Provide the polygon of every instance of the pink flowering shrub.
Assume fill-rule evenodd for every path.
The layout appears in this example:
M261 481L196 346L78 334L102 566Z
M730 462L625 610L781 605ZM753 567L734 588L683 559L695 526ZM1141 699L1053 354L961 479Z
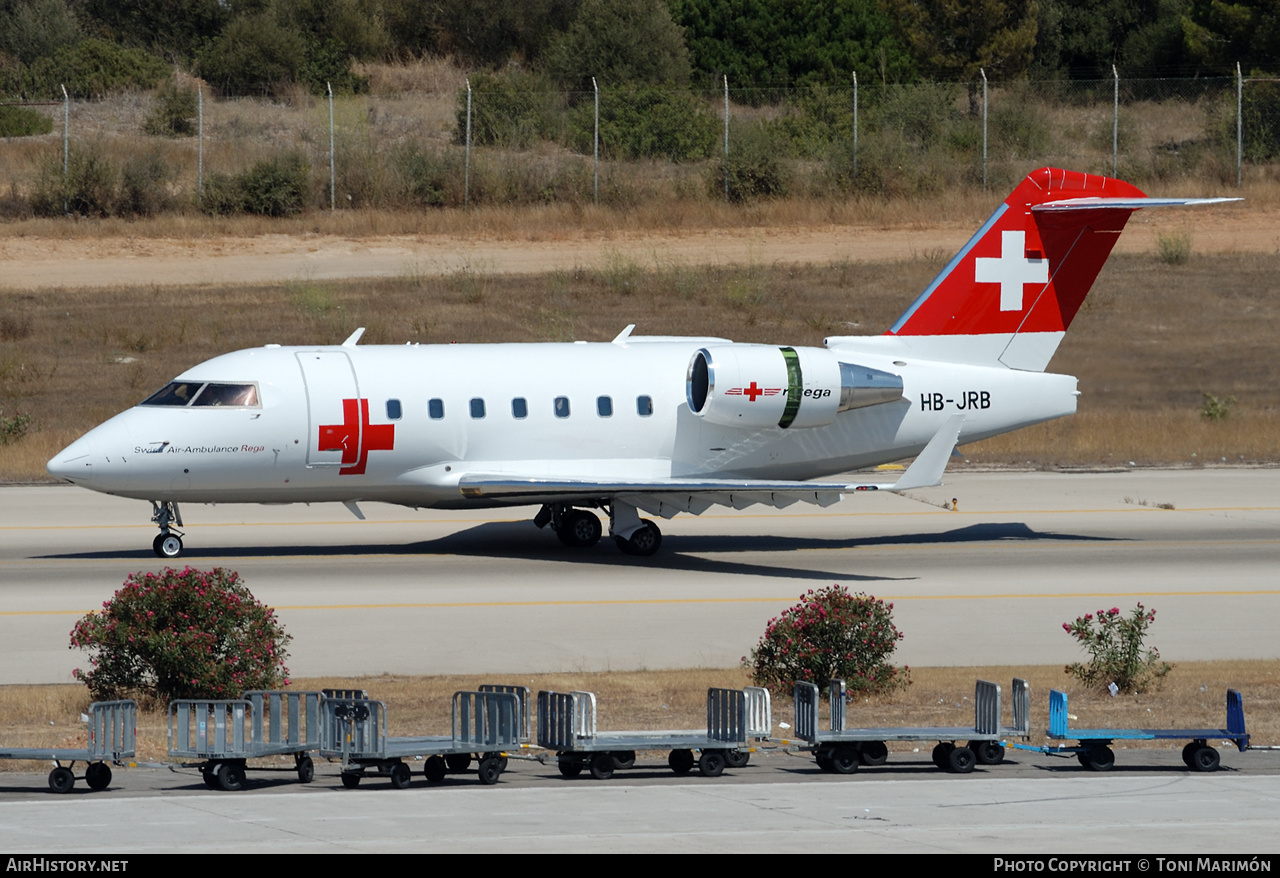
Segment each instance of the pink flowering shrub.
M1106 688L1113 682L1121 692L1140 693L1152 687L1172 669L1173 665L1161 661L1156 648L1143 649L1143 643L1149 628L1154 622L1155 612L1138 603L1133 611L1126 616L1117 607L1086 614L1062 626L1066 632L1077 639L1090 655L1088 663L1076 663L1066 666L1065 671L1088 687Z
M817 591L811 589L801 596L801 601L770 621L759 643L743 661L744 666L751 668L755 684L789 694L797 681L811 682L824 691L832 679L843 678L849 691L876 692L909 686L909 668L894 668L889 662L898 642L904 637L892 623L892 604L861 593L851 594L842 586L834 585Z
M74 678L85 683L96 701L132 696L165 704L179 698L238 698L245 690L277 688L288 683L285 647L290 640L271 609L256 600L235 572L217 568L205 572L188 567L180 571L168 568L159 573L133 573L101 610L79 619L70 635L70 647L88 651L90 670L75 669Z

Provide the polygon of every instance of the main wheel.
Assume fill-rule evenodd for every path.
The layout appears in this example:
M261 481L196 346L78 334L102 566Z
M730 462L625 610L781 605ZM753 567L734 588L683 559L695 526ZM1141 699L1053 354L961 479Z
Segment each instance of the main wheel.
M644 520L641 527L637 530L627 539L615 536L615 540L621 550L627 554L637 556L651 556L659 550L662 540L661 530L651 521Z
M871 741L863 743L860 749L860 757L863 765L870 766L879 766L886 763L888 756L888 752L886 744L881 741Z
M447 766L444 759L438 755L433 755L426 759L423 770L424 775L429 782L436 783L440 782L445 778L447 771Z
M58 766L51 771L48 780L48 784L52 792L61 794L69 792L73 788L75 780L74 774L69 768Z
M98 791L104 790L110 785L112 778L112 773L110 767L105 763L99 762L88 764L85 774L85 779L87 784L91 790Z
M361 779L361 775L352 773L343 773L340 777L342 786L347 789L353 789L359 786Z
M845 745L834 748L829 757L831 765L831 770L839 774L852 774L857 771L861 760L858 750L851 746Z
M948 766L951 771L958 773L969 773L973 771L976 763L975 753L967 746L962 747L958 746L952 749L948 755Z
M557 764L559 772L563 777L570 778L576 777L581 774L583 767L583 763L579 761L561 758Z
M478 765L478 774L480 782L485 785L491 785L497 782L503 770L503 760L501 756L491 755L481 759Z
M1115 757L1110 747L1103 745L1098 745L1092 747L1082 755L1081 762L1088 769L1099 772L1108 771L1114 766Z
M153 551L159 557L167 559L177 558L183 552L183 543L181 538L175 534L169 533L160 533L153 541Z
M634 767L636 760L636 755L635 751L613 751L612 755L614 763L616 769L627 770Z
M740 768L744 767L749 763L751 752L744 750L725 750L724 754L727 766L731 768Z
M968 746L973 752L978 763L984 765L998 765L1003 761L1005 754L1005 747L998 741L970 741Z
M402 762L398 762L391 767L389 774L392 785L397 789L404 789L410 786L411 780L411 770L409 766Z
M1218 769L1220 764L1220 755L1217 749L1206 744L1198 747L1192 755L1191 768L1197 771L1214 771Z
M931 754L932 760L936 767L942 770L947 770L949 766L949 756L952 749L954 749L954 744L950 742L941 742L936 745Z
M599 780L607 780L611 778L614 772L614 763L612 753L606 751L595 753L591 758L589 765L589 770L593 777Z
M699 773L704 777L712 778L718 777L723 773L726 763L723 751L717 750L705 750L700 755L698 761Z
M315 772L313 760L308 756L302 756L297 762L296 768L299 782L305 784L311 783L314 779Z
M223 762L218 765L215 774L220 788L225 791L240 791L243 787L245 776L244 769L234 762Z
M456 773L465 772L470 766L472 760L470 753L460 753L444 755L444 760L449 771Z
M674 773L682 775L687 773L694 767L695 761L691 750L685 749L677 749L670 752L668 762L669 766Z
M592 513L582 510L572 510L562 517L560 527L557 531L557 535L561 542L567 546L575 548L586 548L596 545L600 540L602 533L602 526L598 517Z

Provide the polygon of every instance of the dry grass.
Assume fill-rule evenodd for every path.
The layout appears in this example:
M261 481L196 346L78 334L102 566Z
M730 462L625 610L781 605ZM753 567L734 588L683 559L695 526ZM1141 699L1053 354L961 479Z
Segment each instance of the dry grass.
M1221 727L1225 725L1225 690L1231 687L1242 691L1250 734L1256 744L1280 743L1280 661L1181 662L1158 691L1141 696L1112 697L1079 689L1063 672L1061 666L912 668L912 686L890 695L865 698L849 706L850 723L871 727L902 725L965 725L972 722L974 680L981 678L1000 682L1007 696L1013 676L1027 678L1031 687L1032 743L1044 742L1049 688L1067 690L1075 727ZM533 694L541 689L595 691L600 730L697 728L705 723L705 691L712 686L735 688L751 684L744 668L536 675L502 679L476 676L331 678L294 680L296 689L359 688L387 704L391 735L446 734L450 724L451 693L494 681L528 686ZM83 728L77 718L89 703L85 688L75 685L51 686L0 686L0 742L7 746L83 746ZM166 760L166 720L162 713L144 713L139 716L139 761ZM790 698L780 697L773 701L774 722L793 722ZM0 771L38 771L43 767L36 763L0 761ZM1126 746L1171 747L1167 741Z
M96 289L0 294L0 409L31 414L35 424L26 439L0 448L0 480L43 479L43 463L77 435L145 397L185 368L229 350L267 344L339 343L357 326L367 326L366 343L609 340L629 321L646 334L714 334L745 341L818 345L826 335L882 332L928 282L946 256L932 252L904 262L782 266L692 266L654 256L648 265L629 260L603 247L598 265L540 276L486 276L482 265L441 277L408 271L400 278L335 282L297 281L280 286L190 287L178 295L159 289ZM1276 461L1280 360L1275 355L1274 327L1280 324L1280 264L1270 255L1206 256L1172 267L1152 256L1114 256L1052 364L1052 370L1078 376L1082 393L1078 415L964 448L974 463L1028 465L1171 464ZM1212 423L1199 415L1204 393L1237 398L1229 418Z

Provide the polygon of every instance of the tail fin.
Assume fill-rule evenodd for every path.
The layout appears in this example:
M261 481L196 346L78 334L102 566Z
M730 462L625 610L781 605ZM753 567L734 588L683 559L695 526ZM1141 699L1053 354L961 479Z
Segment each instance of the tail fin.
M1148 198L1138 188L1117 179L1045 167L1029 174L887 333L898 337L920 337L914 348L935 348L952 360L989 364L996 361L1011 368L1043 372L1085 298L1132 212L1143 207L1210 203L1237 199L1180 199Z

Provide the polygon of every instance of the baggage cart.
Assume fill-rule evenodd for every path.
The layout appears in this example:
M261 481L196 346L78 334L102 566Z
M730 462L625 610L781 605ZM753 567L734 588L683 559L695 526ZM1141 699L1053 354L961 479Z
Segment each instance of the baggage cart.
M83 779L92 791L105 790L111 784L112 774L109 763L136 756L136 704L132 699L91 703L88 716L87 746L83 748L14 748L0 749L0 759L14 759L52 761L55 767L50 772L48 782L51 792L68 793L78 779L73 771L77 762L86 763Z

